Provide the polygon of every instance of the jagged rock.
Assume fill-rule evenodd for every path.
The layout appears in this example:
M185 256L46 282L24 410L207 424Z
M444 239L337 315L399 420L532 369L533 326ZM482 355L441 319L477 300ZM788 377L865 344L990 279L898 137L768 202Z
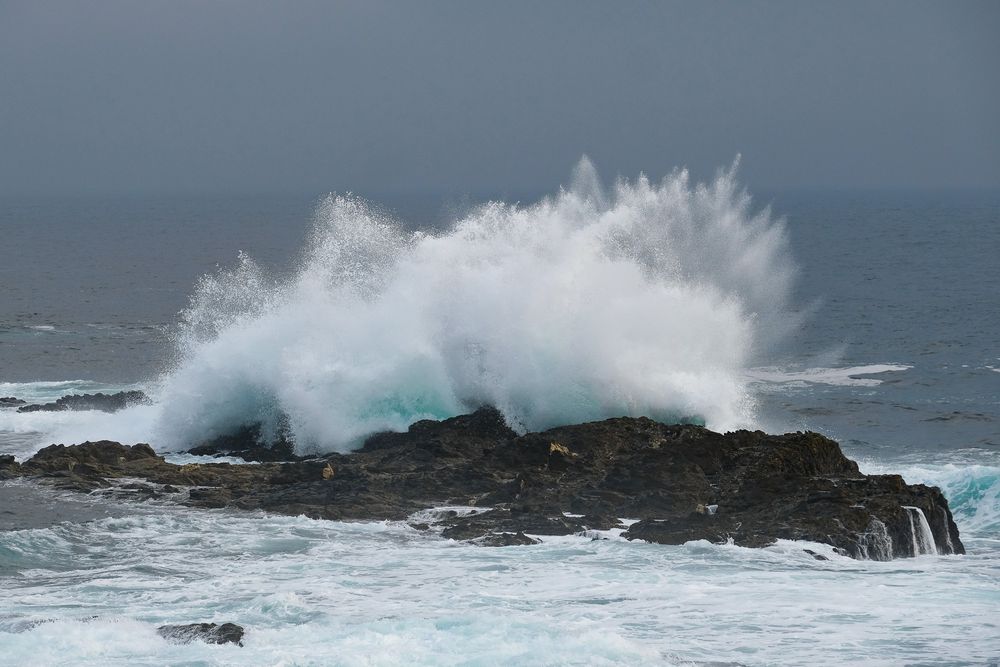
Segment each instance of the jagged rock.
M51 445L38 451L34 456L20 466L21 474L45 476L54 480L55 484L61 488L87 492L110 486L108 479L126 476L125 471L132 468L129 464L143 460L161 460L148 444L138 444L130 447L111 441L99 441L70 446L61 445Z
M21 405L17 411L22 413L41 411L67 411L97 410L107 412L116 412L132 405L147 402L149 398L142 392L137 390L120 392L113 394L98 393L94 394L70 395L64 396L51 403L41 404Z
M582 518L581 521L589 530L609 530L615 528L625 527L618 518L610 516L597 516L589 515Z
M355 453L249 466L216 463L178 466L165 463L147 444L130 447L107 441L70 447L54 446L41 450L12 474L32 475L65 488L87 491L109 486L109 479L141 478L158 485L194 488L178 501L197 507L228 507L338 520L403 520L418 511L441 506L475 506L482 511L438 517L443 537L470 541L504 534L561 535L620 527L619 518L636 519L623 537L667 544L703 539L760 548L782 538L827 543L853 558L888 559L926 552L961 553L965 552L946 500L937 488L907 484L897 475L863 475L832 440L811 432L776 435L747 431L719 434L695 425L665 425L646 418L619 418L517 436L493 408L439 422L417 421L407 432L375 434Z
M146 459L160 459L150 445L142 443L130 446L110 441L88 442L77 445L67 446L61 444L48 446L40 450L24 464L27 471L32 472L36 470L46 472L61 470L69 470L77 472L86 467L99 472L106 472L110 469L121 469L126 463Z
M225 507L232 499L232 494L228 489L222 488L196 488L189 491L189 503L194 506L206 508L218 508Z
M480 546L495 547L518 546L538 544L541 541L527 536L522 532L519 531L515 533L491 533L473 542Z
M16 461L15 457L13 455L5 454L0 456L0 480L12 479L21 476L21 467Z
M294 444L284 437L270 444L265 444L260 423L241 427L233 433L216 437L201 443L190 449L187 453L205 456L236 456L252 462L267 462L296 461L305 458L295 455Z
M114 495L120 499L141 500L155 499L160 497L160 493L154 485L136 482L132 482L113 486L109 491Z
M26 401L13 397L0 397L0 408L12 408L21 406L26 405Z
M214 644L223 644L230 643L242 646L242 639L244 635L244 627L228 622L220 625L215 623L196 623L184 625L164 625L157 628L157 634L171 642L184 644L199 641Z
M510 509L498 508L484 512L453 518L445 521L446 528L441 532L443 537L459 540L470 540L492 534L526 532L536 535L569 535L585 529L584 525L577 520L560 516L547 516L543 513L531 512L517 512Z

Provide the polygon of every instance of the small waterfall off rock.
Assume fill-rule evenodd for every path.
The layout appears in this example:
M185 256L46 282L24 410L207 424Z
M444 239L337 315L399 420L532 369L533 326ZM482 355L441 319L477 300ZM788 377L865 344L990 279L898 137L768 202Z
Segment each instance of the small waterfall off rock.
M603 188L591 163L584 158L575 171L571 186L530 206L492 202L470 210L443 231L414 231L356 196L330 196L317 207L314 233L295 272L283 279L268 275L245 254L236 268L201 279L178 331L176 364L153 393L159 413L150 429L163 447L176 447L259 422L267 434L283 426L302 451L350 451L372 432L405 429L416 420L449 418L483 404L495 405L519 431L625 415L653 417L665 421L693 419L719 431L756 425L754 398L745 371L756 353L777 341L799 321L788 307L794 272L784 227L766 208L754 211L749 195L736 182L735 165L707 184L692 183L683 169L657 182L642 176Z
M955 552L953 543L951 539L950 530L947 512L943 507L939 507L938 512L940 513L945 530L945 553L952 554Z
M893 559L893 546L891 537L885 524L877 518L872 517L866 532L860 535L858 545L861 559L881 561L888 561Z
M913 551L914 555L934 554L938 553L932 531L922 509L914 506L904 506L909 518L913 543Z

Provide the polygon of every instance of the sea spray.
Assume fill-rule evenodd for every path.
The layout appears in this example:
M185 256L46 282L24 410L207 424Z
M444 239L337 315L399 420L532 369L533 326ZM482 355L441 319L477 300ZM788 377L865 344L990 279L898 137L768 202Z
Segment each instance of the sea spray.
M893 546L891 537L885 524L879 519L872 517L866 532L861 534L859 544L860 559L866 560L889 561L893 559Z
M475 209L441 233L414 232L358 197L329 195L317 208L314 232L297 270L287 279L270 278L246 255L233 269L202 278L182 318L176 367L163 378L157 397L162 412L155 430L164 446L182 446L257 420L274 432L281 423L304 449L348 449L372 431L404 429L416 419L450 417L481 404L496 404L515 428L533 429L622 415L702 421L712 428L726 429L753 424L753 402L743 373L755 352L779 336L792 320L785 309L793 273L783 225L766 210L752 211L750 197L735 182L735 164L709 184L691 185L686 171L677 171L656 184L643 175L632 181L620 179L606 192L586 158L576 168L571 187L528 207L492 201Z

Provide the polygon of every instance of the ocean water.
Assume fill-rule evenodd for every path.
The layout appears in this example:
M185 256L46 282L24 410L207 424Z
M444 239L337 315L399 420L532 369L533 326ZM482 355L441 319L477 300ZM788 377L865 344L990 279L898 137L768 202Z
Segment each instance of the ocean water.
M99 438L150 442L163 453L246 420L287 420L301 450L349 449L366 433L493 402L521 429L629 413L701 421L716 429L817 430L837 439L866 472L890 472L943 488L969 553L873 563L841 558L824 546L785 542L760 551L698 542L676 547L624 542L613 533L551 538L536 546L487 549L439 539L399 523L342 523L217 511L191 511L153 502L123 507L94 497L61 495L18 482L0 488L0 513L23 518L0 535L0 664L87 664L986 664L1000 660L1000 198L988 193L769 193L746 196L733 169L702 185L679 172L661 181L628 180L605 186L585 161L562 190L521 205L344 196L7 200L0 203L0 393L39 402L70 394L141 387L156 401L118 413L0 413L0 451L26 458L44 444ZM236 622L248 628L244 647L168 644L154 633L159 623ZM803 548L829 556L817 562Z

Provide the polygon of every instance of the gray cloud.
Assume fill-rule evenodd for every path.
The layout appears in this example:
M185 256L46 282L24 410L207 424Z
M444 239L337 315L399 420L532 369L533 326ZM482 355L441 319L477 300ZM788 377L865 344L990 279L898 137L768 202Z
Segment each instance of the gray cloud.
M743 153L744 179L754 188L835 187L1000 187L1000 4L990 2L706 3L234 2L104 0L97 2L0 2L0 193L263 191L308 193L350 189L365 193L546 191L564 180L581 153L589 154L605 175L647 173L658 176L681 164L704 176Z

